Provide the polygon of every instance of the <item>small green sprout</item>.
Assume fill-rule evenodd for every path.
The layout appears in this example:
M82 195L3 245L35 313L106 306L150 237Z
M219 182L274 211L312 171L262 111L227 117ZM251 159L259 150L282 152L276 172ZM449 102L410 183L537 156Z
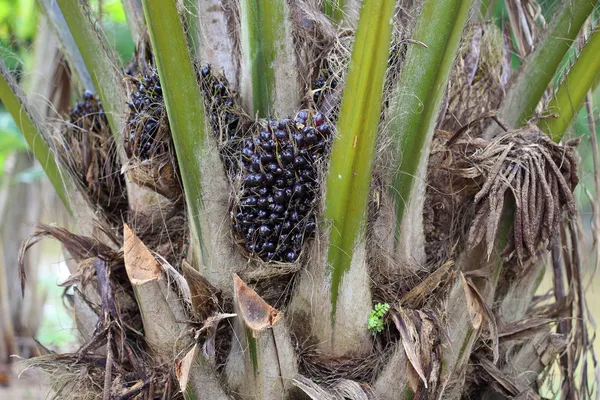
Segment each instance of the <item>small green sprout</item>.
M383 318L390 308L390 305L387 303L377 303L374 308L370 313L368 323L368 328L374 336L378 333L382 332L384 328Z

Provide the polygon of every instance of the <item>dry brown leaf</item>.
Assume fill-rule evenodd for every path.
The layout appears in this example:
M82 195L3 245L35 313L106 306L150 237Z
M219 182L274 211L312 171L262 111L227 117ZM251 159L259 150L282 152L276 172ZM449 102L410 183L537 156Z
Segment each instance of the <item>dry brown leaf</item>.
M499 369L486 358L478 358L479 364L487 373L491 379L497 383L512 396L518 395L521 391L515 382L514 382Z
M467 281L462 271L460 275L462 281L468 309L472 325L475 330L478 330L481 326L483 322L484 318L484 311L479 300L477 295L473 291L471 287Z
M185 393L188 384L191 367L197 352L197 346L196 345L180 360L176 360L175 370L176 376L178 381L180 385L181 391Z
M468 309L473 328L476 330L480 329L484 321L487 321L491 340L492 340L492 349L494 356L494 364L499 360L499 345L497 324L494 316L481 295L473 283L465 277L465 275L461 272L460 276L462 281Z
M451 269L454 265L454 260L450 259L415 287L403 295L399 302L399 304L407 308L418 308L428 297L432 293L444 282L448 280L451 275Z
M162 272L160 265L150 251L128 226L127 224L124 224L124 260L127 274L130 280L133 285L140 285L148 281L157 279L161 276Z
M190 292L194 316L200 321L204 321L217 310L219 303L219 290L212 285L196 270L192 267L184 260L182 264L182 272L187 282Z
M217 330L219 322L224 319L234 317L238 314L228 314L218 313L218 314L211 316L206 319L204 324L198 333L206 332L206 339L202 347L203 355L209 362L213 367L216 366L216 354L215 343Z
M402 338L402 344L406 355L412 367L418 376L423 382L426 389L428 388L434 377L436 382L441 364L439 362L439 352L436 346L437 329L433 317L422 311L405 309L399 307L390 311L390 314ZM418 386L418 382L412 381L411 385Z

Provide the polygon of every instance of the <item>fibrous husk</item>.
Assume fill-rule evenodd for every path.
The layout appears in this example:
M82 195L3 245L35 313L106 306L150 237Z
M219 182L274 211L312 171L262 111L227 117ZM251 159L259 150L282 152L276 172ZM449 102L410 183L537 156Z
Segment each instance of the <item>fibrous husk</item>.
M449 80L447 99L447 108L440 126L443 130L454 132L464 126L477 120L473 127L473 136L479 137L489 121L481 118L498 108L504 96L504 89L508 82L511 70L510 61L502 31L495 24L491 23L472 23L465 29L458 55Z
M350 30L340 30L335 40L332 41L324 52L326 56L322 57L313 79L312 89L309 93L308 105L323 113L333 124L337 123L338 116L340 109L342 96L354 41L354 33ZM401 40L401 33L395 29L390 47L384 88L382 116L389 103L390 97L397 80L400 68L406 52L406 46L410 41ZM423 45L414 43L410 45Z

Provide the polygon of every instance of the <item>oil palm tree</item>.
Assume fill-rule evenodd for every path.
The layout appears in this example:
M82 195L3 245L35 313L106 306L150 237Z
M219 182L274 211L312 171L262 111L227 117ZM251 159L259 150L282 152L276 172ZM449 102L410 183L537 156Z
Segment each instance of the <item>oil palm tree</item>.
M22 253L45 235L60 241L69 257L72 275L64 285L73 288L72 305L85 345L75 354L44 354L28 363L50 373L58 398L138 398L257 399L538 398L543 380L554 367L559 373L562 398L588 398L591 384L587 381L590 345L581 272L580 237L573 191L577 183L576 140L563 140L563 134L598 78L600 37L592 17L595 0L559 1L548 23L538 14L536 2L508 1L510 36L488 20L495 1L273 0L123 0L131 33L137 46L135 59L122 69L86 0L38 1L54 28L82 96L57 131L51 131L3 67L0 94L77 225L78 232L43 225L22 248ZM534 296L547 263L553 269L554 298ZM578 56L556 86L553 80L565 55L572 47ZM518 51L522 65L513 73L508 51Z

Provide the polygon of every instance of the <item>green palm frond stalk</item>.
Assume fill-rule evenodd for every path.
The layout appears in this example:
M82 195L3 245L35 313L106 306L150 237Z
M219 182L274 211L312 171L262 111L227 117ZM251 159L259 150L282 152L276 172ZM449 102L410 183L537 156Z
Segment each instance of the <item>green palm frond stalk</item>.
M472 2L465 0L425 0L412 38L424 45L410 43L394 99L394 103L388 112L390 119L389 129L401 154L392 189L396 204L396 239L398 240L405 211L414 193L418 197L422 195L414 191L414 187L425 179L425 167L428 157L428 150L437 120L450 72Z
M152 1L144 0L143 6L161 80L161 84L170 125L188 206L195 247L203 261L208 261L210 251L204 237L210 235L210 231L203 229L205 216L203 210L203 193L200 161L199 156L205 147L205 143L208 138L205 120L205 111L183 28L175 3L169 0Z
M98 29L91 13L90 6L87 1L73 0L58 0L58 3L88 70L106 113L121 159L124 159L123 141L121 139L121 133L124 127L126 111L127 98L118 67L115 63L117 57L115 52L106 41L103 32Z
M64 173L56 163L54 154L46 141L47 137L42 133L43 125L29 105L25 95L2 62L0 62L0 99L11 115L25 138L31 150L39 162L54 188L57 194L69 212L72 213L69 195L70 190L74 188L74 185L69 185L70 180L69 175Z
M540 120L537 125L556 142L559 142L575 116L583 104L586 95L600 76L600 30L596 29L587 42L576 61L567 74L547 108L546 113L551 114L558 114L558 117L549 116Z
M516 79L508 89L505 99L498 113L499 118L510 127L519 127L533 116L535 109L554 76L564 56L568 51L584 23L598 2L589 0L572 0L574 1L563 2L545 33L543 40L539 43L534 51L525 61ZM491 126L485 134L489 135L498 131L497 126Z
M253 115L258 114L259 117L269 117L279 115L290 115L294 112L300 98L297 70L295 63L295 54L291 34L291 25L288 6L285 0L240 0L241 26L242 70L241 90L246 108Z
M324 220L331 224L328 263L332 276L331 294L332 314L332 324L335 317L337 298L343 276L350 266L354 249L358 242L365 240L366 207L368 200L371 178L372 165L378 129L384 80L391 39L391 26L390 22L394 9L394 0L365 0L363 4L342 101L338 126L338 134L333 142L331 161L327 175Z

